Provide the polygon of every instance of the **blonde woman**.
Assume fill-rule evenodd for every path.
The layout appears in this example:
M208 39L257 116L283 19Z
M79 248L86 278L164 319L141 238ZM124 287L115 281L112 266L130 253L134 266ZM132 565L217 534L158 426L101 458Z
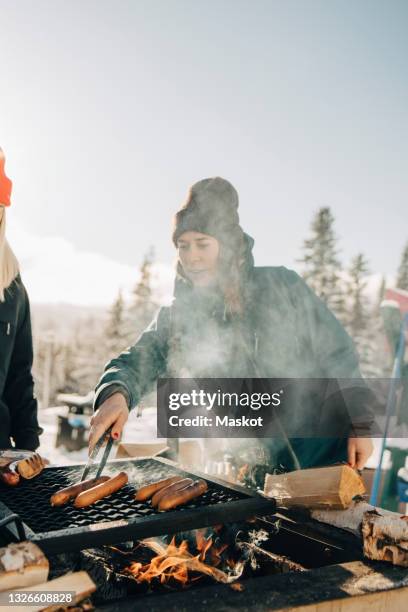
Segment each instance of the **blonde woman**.
M31 371L33 355L30 310L28 297L19 273L19 264L6 239L6 210L10 205L12 184L5 174L5 158L3 152L0 148L0 450L14 446L21 449L34 450L39 447L39 435L42 431L39 427L37 417L37 402L33 392L34 385Z

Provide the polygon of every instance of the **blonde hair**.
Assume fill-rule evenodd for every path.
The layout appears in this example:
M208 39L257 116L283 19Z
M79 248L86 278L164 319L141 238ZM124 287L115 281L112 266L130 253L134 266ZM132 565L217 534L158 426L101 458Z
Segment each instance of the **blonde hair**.
M18 261L7 241L5 236L6 224L6 211L4 207L2 218L0 222L0 302L5 302L5 291L10 285L19 273L19 266Z

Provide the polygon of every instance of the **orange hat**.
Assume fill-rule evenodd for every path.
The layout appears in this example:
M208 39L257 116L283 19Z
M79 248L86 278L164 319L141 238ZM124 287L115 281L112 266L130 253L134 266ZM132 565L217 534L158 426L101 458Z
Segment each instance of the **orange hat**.
M6 176L4 168L5 164L5 157L3 152L0 147L0 205L6 206L10 206L10 199L12 188L12 183L10 179Z

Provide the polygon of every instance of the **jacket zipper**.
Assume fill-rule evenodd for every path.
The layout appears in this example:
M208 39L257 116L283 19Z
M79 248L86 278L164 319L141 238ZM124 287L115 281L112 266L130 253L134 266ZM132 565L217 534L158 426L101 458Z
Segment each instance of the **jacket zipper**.
M6 335L10 335L11 327L10 322L7 323Z

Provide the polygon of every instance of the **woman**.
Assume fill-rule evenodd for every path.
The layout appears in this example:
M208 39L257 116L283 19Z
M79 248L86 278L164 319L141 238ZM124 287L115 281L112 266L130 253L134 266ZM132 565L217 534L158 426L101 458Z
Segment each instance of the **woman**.
M186 204L176 213L173 240L179 253L173 305L161 309L156 319L133 346L109 363L96 388L95 409L90 436L90 449L109 426L113 424L112 437L119 438L130 411L153 386L158 377L223 378L260 378L351 379L360 378L357 356L352 341L338 321L296 273L283 267L255 267L252 255L253 240L239 226L237 191L228 181L218 177L200 181L191 187ZM355 428L343 438L314 439L310 437L260 443L265 447L268 469L279 466L286 470L348 460L353 467L363 468L372 451L371 439L362 436ZM342 394L357 419L358 425L365 434L369 425L368 396L364 397L361 391L349 390ZM311 396L308 400L311 416L317 399Z
M33 357L30 311L27 293L20 277L18 262L5 237L6 221L6 207L10 206L12 184L5 174L5 156L0 148L0 424L0 450L14 446L21 449L34 450L39 447L39 435L42 431L37 422L37 402L33 393L33 380L31 372Z

